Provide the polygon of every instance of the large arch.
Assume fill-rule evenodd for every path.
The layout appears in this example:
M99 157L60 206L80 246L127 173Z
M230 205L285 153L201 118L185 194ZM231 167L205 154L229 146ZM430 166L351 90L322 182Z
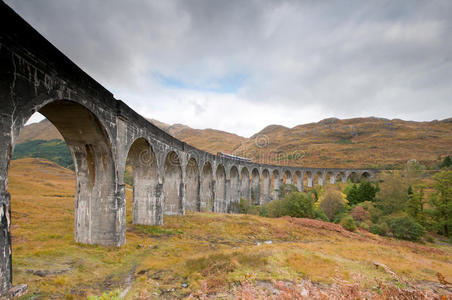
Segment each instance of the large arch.
M201 210L213 211L214 207L214 203L213 176L212 166L210 162L206 162L203 167L202 171L201 182L201 190L200 194L201 202Z
M215 192L214 211L217 212L226 212L227 210L226 193L226 177L225 170L223 166L224 165L218 165L216 172L215 188Z
M278 199L279 197L278 191L280 186L280 181L281 181L279 172L278 170L274 170L272 173L272 185L273 199Z
M137 138L130 147L127 160L133 169L133 224L157 225L159 218L157 214L157 204L159 200L156 196L156 189L158 185L158 170L156 157L150 145L146 139L142 138Z
M35 111L45 116L59 131L68 147L73 159L76 179L74 203L74 240L79 243L121 246L125 243L125 190L123 186L118 185L115 171L116 165L110 136L100 120L89 108L75 101L49 99L34 107L35 110L29 110L25 108L15 116L7 117L2 115L0 125L3 129L7 129L8 135L2 134L0 140L3 144L0 162L0 254L0 294L7 291L12 281L12 260L10 224L15 222L10 218L10 207L11 197L7 189L7 180L10 162L16 140L22 127ZM11 121L9 125L4 122Z
M236 166L232 166L230 170L230 190L229 195L230 199L228 199L229 206L228 211L231 212L238 212L238 205L240 202L240 178L238 170Z
M241 172L241 190L240 188L241 193L240 194L243 199L250 201L250 178L249 174L248 169L244 167Z
M190 158L187 164L186 169L186 200L185 209L192 211L200 211L200 189L199 170L198 165L195 158Z
M251 196L250 194L251 199L250 199L252 204L256 205L260 205L261 201L261 180L260 175L258 169L254 168L252 171L251 176Z
M266 169L264 169L262 173L262 198L263 204L265 204L271 201L272 197L271 188L272 186L270 174L268 170Z
M183 214L183 200L184 196L183 191L184 191L182 179L182 170L178 154L174 151L170 151L166 156L164 163L163 187L164 201L164 206L164 214L168 215L172 215Z
M75 229L75 241L81 243L111 245L121 245L125 243L125 228L117 228L117 220L125 224L125 209L124 188L122 188L121 194L115 195L110 192L116 190L115 161L113 155L111 141L104 126L100 122L98 117L85 106L77 102L65 100L59 100L48 103L38 110L43 115L56 127L63 137L73 157L76 177L75 211L74 215ZM112 212L111 207L117 207L117 197L122 198L120 211Z

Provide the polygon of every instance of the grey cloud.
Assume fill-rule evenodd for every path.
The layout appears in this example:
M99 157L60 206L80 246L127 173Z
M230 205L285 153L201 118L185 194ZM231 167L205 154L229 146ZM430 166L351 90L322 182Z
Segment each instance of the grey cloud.
M423 1L256 1L219 1L215 0L169 1L83 1L65 0L15 1L9 0L9 4L59 48L109 89L137 90L152 94L154 88L160 92L166 90L149 75L154 72L198 86L232 74L248 74L237 95L250 103L286 103L288 109L318 106L324 114L347 117L372 115L418 119L448 118L452 109L452 18L452 2L445 0ZM150 105L158 105L157 99L150 101Z

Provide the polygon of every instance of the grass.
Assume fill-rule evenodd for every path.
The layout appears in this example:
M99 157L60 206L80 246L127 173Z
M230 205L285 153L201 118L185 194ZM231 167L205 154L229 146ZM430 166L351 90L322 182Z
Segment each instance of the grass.
M52 297L60 299L113 299L131 283L131 288L127 294L126 299L165 299L208 295L218 298L251 293L249 299L257 298L255 289L270 284L288 290L280 285L295 282L312 283L311 288L332 288L339 282L343 285L353 285L361 291L373 291L377 281L387 285L393 285L395 280L392 275L374 266L375 261L384 264L401 278L400 285L437 282L436 272L440 272L448 281L452 281L451 246L431 244L424 245L381 237L359 230L355 233L335 231L307 225L292 218L269 219L256 216L206 213L189 213L185 216L165 216L163 227L137 225L131 224L131 191L127 192L127 244L120 248L78 244L74 242L73 229L73 198L75 183L73 172L46 161L26 158L12 162L9 177L9 189L12 195L13 274L15 284L25 283L29 284L29 294L22 299L36 295L44 299ZM39 270L49 272L45 278L32 273Z

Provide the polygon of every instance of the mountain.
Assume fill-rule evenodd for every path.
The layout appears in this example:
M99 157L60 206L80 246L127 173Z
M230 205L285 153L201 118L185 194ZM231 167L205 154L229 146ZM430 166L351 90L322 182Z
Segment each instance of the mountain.
M279 125L269 125L249 138L242 137L235 134L213 129L195 129L182 124L167 124L154 119L148 119L158 127L179 139L198 148L214 154L219 151L247 157L257 162L303 166L322 167L365 168L369 167L380 168L399 168L410 159L415 159L433 168L437 165L442 157L452 154L452 118L439 121L423 122L405 121L398 119L389 119L370 117L366 118L341 119L333 118L325 119L319 122L300 125L290 128ZM27 125L21 132L18 143L34 140L44 140L61 139L61 135L47 119L38 123Z
M18 144L23 143L28 141L39 140L51 140L58 139L62 140L63 139L61 135L58 130L54 127L52 123L46 119L45 119L40 122L27 125L20 131L20 134L16 142Z
M250 138L236 150L236 154L251 157L256 161L318 167L336 167L357 168L364 167L387 168L400 167L410 159L415 159L433 167L437 164L440 156L450 155L452 151L452 127L451 118L441 121L421 122L405 121L397 119L390 120L381 118L370 117L366 118L343 119L329 118L316 123L300 125L291 128L275 125L268 126Z

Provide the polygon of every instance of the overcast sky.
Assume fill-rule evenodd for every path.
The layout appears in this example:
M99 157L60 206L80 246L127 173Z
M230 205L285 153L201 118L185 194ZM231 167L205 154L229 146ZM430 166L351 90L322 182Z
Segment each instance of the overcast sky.
M452 1L407 1L281 1L207 0L203 1L95 0L10 0L5 1L51 42L90 75L143 116L169 123L181 123L196 128L213 128L233 132L243 136L250 136L269 124L280 124L290 127L331 117L343 118L372 116L416 120L444 119L452 116Z

